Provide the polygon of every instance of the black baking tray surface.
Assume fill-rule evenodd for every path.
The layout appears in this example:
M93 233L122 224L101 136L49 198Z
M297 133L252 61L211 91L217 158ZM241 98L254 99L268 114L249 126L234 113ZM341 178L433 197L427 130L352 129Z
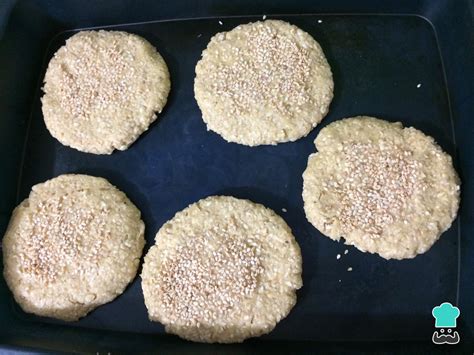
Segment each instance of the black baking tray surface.
M41 113L41 83L48 61L67 38L86 27L77 26L50 36L43 52L42 64L31 77L41 81L32 82L27 115L23 116L24 134L10 144L18 145L16 180L1 176L2 185L10 184L0 224L0 231L4 232L12 207L28 196L32 185L65 173L81 173L104 177L127 194L142 212L146 227L146 250L153 244L156 231L179 210L206 196L220 194L246 198L272 208L289 224L302 250L304 287L298 292L298 302L287 318L280 322L274 331L258 340L259 344L326 342L429 342L434 329L431 309L443 302L458 304L462 287L461 274L463 218L458 218L430 251L411 260L389 261L323 237L305 218L302 197L302 176L309 155L315 151L314 140L321 128L338 119L363 114L400 122L407 126L413 126L434 137L444 150L453 156L456 166L462 177L465 171L460 155L466 150L451 105L443 55L435 27L426 18L412 14L303 14L276 15L265 13L267 19L283 19L310 33L321 45L334 72L335 94L328 116L308 136L295 142L254 148L226 142L217 134L207 131L193 93L194 68L209 40L217 32L229 30L238 25L262 19L262 15L220 16L139 22L93 27L127 31L142 36L152 43L164 57L170 71L172 86L167 105L157 121L126 151L103 156L82 153L59 144L47 131ZM0 298L12 326L45 336L22 336L23 341L15 340L15 335L5 336L6 343L72 351L113 348L112 337L144 339L142 343L152 342L174 347L184 343L164 333L163 326L148 320L138 276L120 297L96 310L78 322L66 323L26 314L15 304L2 280ZM48 332L62 332L73 339L73 345L38 345L32 339L46 341Z

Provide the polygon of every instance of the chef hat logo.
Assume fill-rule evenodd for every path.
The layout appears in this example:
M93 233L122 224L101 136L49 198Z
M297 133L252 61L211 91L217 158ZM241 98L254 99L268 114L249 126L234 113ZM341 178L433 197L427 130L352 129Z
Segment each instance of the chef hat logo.
M445 302L438 306L433 308L432 314L435 319L435 328L455 328L456 326L457 319L460 315L460 311L458 307L453 306L450 302Z

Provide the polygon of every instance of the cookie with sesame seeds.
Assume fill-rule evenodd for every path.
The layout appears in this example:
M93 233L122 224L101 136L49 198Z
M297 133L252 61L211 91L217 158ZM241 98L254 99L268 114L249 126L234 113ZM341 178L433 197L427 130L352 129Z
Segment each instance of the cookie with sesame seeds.
M322 129L315 141L318 152L310 155L307 167L303 175L303 198L306 217L320 232L334 240L344 239L346 244L353 245L363 252L376 253L386 259L399 259L412 258L427 251L451 225L457 214L460 198L460 181L449 156L437 145L433 138L412 127L404 128L400 122L392 123L372 117L361 116L337 121Z
M64 46L59 49L49 63L44 80L42 107L45 124L51 135L63 144L81 151L96 154L110 154L115 150L126 150L155 120L165 105L170 88L170 80L167 65L155 48L146 40L136 35L124 32L99 30L101 31L82 31L69 38Z
M192 341L214 343L234 343L270 332L280 320L286 317L296 302L296 290L302 286L302 262L300 249L290 229L283 219L270 209L250 201L224 196L213 196L200 200L178 213L159 230L155 239L156 243L145 256L142 274L142 287L150 319L164 324L166 331Z
M144 237L144 224L140 216L140 212L130 201L125 194L104 179L85 175L63 175L32 187L31 194L14 210L3 241L4 277L15 299L25 312L70 321L79 319L97 307L115 299L135 277L145 242Z
M196 67L196 76L194 86L195 96L208 129L220 134L225 140L250 146L269 145L296 140L307 135L326 115L333 97L334 84L330 67L320 46L312 36L295 26L281 20L266 20L238 26L231 31L219 33L212 37Z

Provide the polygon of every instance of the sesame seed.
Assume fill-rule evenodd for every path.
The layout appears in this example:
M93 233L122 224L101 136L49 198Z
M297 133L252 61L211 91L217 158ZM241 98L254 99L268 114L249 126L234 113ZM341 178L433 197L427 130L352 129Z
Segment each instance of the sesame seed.
M404 201L418 189L423 188L423 184L421 180L420 164L412 156L412 152L407 149L396 146L392 142L381 141L377 144L369 143L354 143L345 145L342 152L348 173L343 174L335 180L326 182L324 187L338 193L341 203L337 213L344 233L349 233L356 229L364 231L371 238L377 238L382 234L384 227L394 222L404 208Z
M349 272L350 272L354 269L351 267L350 267L346 270Z
M419 88L422 86L421 82L420 84L419 82L416 87Z
M336 258L339 259L341 258L341 255L339 254L337 254Z
M282 208L282 212L286 213L287 211L287 209L286 208Z
M239 44L233 44L228 50L233 59L230 63L221 64L210 75L211 89L214 95L228 99L229 109L228 114L233 117L243 115L256 105L270 105L282 114L289 114L294 109L312 101L306 89L306 83L311 73L311 60L309 50L298 45L295 40L281 33L277 29L261 24L249 28L244 42Z
M266 15L263 15L262 20L264 20L268 17Z
M104 242L111 236L106 233L98 234L92 241L87 237L91 230L106 231L106 221L108 209L104 208L97 213L78 207L75 199L70 195L57 197L52 197L38 205L33 212L31 234L24 246L24 256L20 261L23 272L37 277L46 282L54 282L68 265L75 264L74 272L81 275L94 269L93 265L97 265Z
M222 21L218 21L219 25L223 25L223 22Z
M344 252L345 255L347 255L349 251L347 248Z
M317 22L320 24L323 22L320 18Z
M256 288L259 276L263 270L259 259L260 250L259 246L251 240L241 240L231 237L218 238L222 241L216 245L208 243L205 235L201 237L190 237L187 243L179 246L174 256L164 260L160 273L161 282L157 282L162 303L168 311L171 323L197 326L221 319L244 298L252 294Z
M202 35L203 34L198 34L197 38L200 38Z
M65 112L71 113L76 120L88 121L94 112L105 112L113 108L125 106L133 94L134 88L128 85L136 75L132 65L135 56L130 52L124 51L121 47L119 41L115 40L104 46L88 37L83 36L79 47L73 49L89 55L76 56L68 65L61 66L58 73L59 87L59 104ZM78 42L67 42L66 50L68 45L73 46L79 46Z

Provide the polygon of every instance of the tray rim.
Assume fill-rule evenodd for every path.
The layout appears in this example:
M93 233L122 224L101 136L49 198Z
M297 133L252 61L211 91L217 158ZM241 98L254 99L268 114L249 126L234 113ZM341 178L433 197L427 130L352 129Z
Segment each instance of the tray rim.
M370 16L368 15L387 16L410 16L422 18L430 24L436 37L439 52L443 67L443 74L446 87L448 87L445 65L436 28L432 21L423 15L411 13L388 13L384 14L376 13L334 13L330 14L326 13L313 13L297 14L293 13L287 14L282 13L277 15L266 15L269 16L285 16L318 15L324 16L333 15ZM162 22L166 22L187 20L216 19L235 18L244 17L249 18L253 17L258 18L263 15L236 15L234 16L210 16L198 17L178 18L159 20L126 23L101 26L93 26L89 27L68 29L57 33L51 38L48 48L45 52L45 59L49 50L49 48L55 37L68 32L73 32L78 30L115 27L128 25ZM459 302L460 286L460 278L461 256L460 254L458 260L458 278L457 303ZM458 238L460 238L461 232L461 218L457 217L458 229ZM450 109L451 122L453 123L453 117L451 105L451 101L448 90L448 102ZM452 157L457 161L458 159L457 150L455 150L456 154ZM452 135L455 142L456 140L456 136L453 131ZM38 84L41 85L42 76L41 76ZM25 135L25 141L29 138ZM458 243L460 249L461 242ZM30 123L31 119L28 120ZM45 67L43 62L43 67Z

